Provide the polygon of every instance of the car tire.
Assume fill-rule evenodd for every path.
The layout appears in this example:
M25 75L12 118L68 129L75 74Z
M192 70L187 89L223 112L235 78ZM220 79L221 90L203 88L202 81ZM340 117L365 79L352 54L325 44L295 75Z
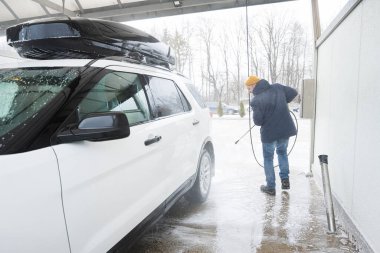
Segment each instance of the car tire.
M211 176L213 163L211 157L211 156L208 150L204 149L202 152L199 163L198 167L196 180L193 185L191 189L185 194L185 198L189 201L193 203L202 203L206 201L211 187Z

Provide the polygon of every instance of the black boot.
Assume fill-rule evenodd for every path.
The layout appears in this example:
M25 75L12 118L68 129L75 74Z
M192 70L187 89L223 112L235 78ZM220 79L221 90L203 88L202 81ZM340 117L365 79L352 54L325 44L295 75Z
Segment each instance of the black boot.
M282 185L282 189L285 190L291 189L290 188L290 184L289 179L282 179L281 181Z
M268 188L266 185L261 185L260 190L263 192L273 196L276 195L276 190L272 188Z

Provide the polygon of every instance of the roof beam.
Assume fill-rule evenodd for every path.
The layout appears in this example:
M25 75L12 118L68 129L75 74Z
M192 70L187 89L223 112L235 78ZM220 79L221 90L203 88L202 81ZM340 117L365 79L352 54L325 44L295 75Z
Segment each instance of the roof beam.
M119 15L119 9L116 15L105 17L102 18L118 22L122 22L134 20L154 18L170 16L186 14L203 12L233 8L239 7L243 7L247 4L245 0L230 0L228 1L214 0L194 1L186 0L181 7L174 7L174 6L171 0L169 4L173 7L171 8L166 8L162 7L159 10L152 8L152 4L148 6L133 6L128 7L128 10L124 9L125 10L122 15ZM248 0L248 6L266 4L273 3L295 1L293 0ZM141 10L142 7L145 10Z
M143 5L135 7L129 7L115 10L99 11L92 13L88 13L82 16L84 17L93 18L107 18L119 16L123 16L127 14L136 14L145 13L151 11L156 11L156 12L173 9L174 7L173 0L168 2L159 3L155 4ZM202 0L186 0L186 2L184 1L181 8L200 5L205 5L205 1L208 4L224 2L229 2L226 0L210 0L206 1Z
M63 7L48 0L31 0L46 7L50 8L59 12L62 12L62 10L64 14L70 16L76 16L78 15L74 12L68 9L63 9Z
M6 2L5 0L0 0L3 4L9 11L14 17L16 20L19 20L19 17L18 16L13 10Z
M117 0L119 7L119 8L123 8L123 5L120 0Z
M50 12L48 10L44 5L40 4L41 7L45 12L48 16L50 16Z
M31 18L21 18L17 21L15 20L0 22L0 36L6 35L5 34L6 27L7 28L11 26L16 25L20 23L26 22L32 19L37 19L46 18L47 16L45 15L43 16L38 16ZM60 13L58 14L50 14L51 17L62 17L62 14Z
M81 4L79 0L75 0L76 3L80 11L80 13L84 13L84 11Z
M81 15L82 17L93 18L100 18L114 20L120 20L120 17L130 17L131 15L142 16L146 16L147 13L153 13L153 15L150 15L150 17L154 16L154 13L158 13L156 16L163 16L161 13L163 12L167 13L168 11L174 15L182 14L184 10L189 10L190 8L199 9L203 11L221 9L225 8L242 7L246 5L246 0L183 0L181 7L175 7L173 1L166 0L158 3L153 1L143 1L136 5L136 3L123 5L122 9L119 8L120 4L112 7L91 9L86 10L86 14ZM293 0L247 0L247 3L249 6L254 5L259 5L280 2L295 1Z
M238 7L242 7L246 5L246 1L249 6L275 3L293 1L295 0L182 0L182 7L174 7L173 0L147 0L123 4L120 0L118 0L118 4L96 8L82 10L86 13L74 12L69 10L65 10L65 14L72 16L76 16L80 14L80 16L92 18L101 18L118 22L159 17L169 16L208 11L225 9ZM33 19L40 19L48 16L49 15L42 15L32 17L22 18L18 20L9 20L0 22L0 35L4 33L4 29L15 24ZM41 5L58 11L60 13L51 13L49 16L54 17L63 15L62 10L62 6L51 2L51 0L27 0L29 1L33 1ZM0 0L2 2L7 0Z

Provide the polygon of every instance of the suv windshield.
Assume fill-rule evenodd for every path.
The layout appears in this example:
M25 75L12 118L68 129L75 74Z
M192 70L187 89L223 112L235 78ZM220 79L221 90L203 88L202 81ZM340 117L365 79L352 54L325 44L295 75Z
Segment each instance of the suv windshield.
M20 125L24 123L29 119L36 117L39 111L45 106L49 104L58 93L74 79L78 76L79 73L78 68L60 67L49 68L46 67L42 68L33 68L11 69L6 69L0 70L0 138L0 148L5 139L5 135Z

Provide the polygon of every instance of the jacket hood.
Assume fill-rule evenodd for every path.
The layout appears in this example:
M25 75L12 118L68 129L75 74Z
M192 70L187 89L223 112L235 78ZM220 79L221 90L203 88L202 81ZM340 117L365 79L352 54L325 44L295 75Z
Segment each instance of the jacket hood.
M261 93L270 88L270 85L268 81L264 79L263 79L258 82L253 90L253 94L256 95L260 94Z

